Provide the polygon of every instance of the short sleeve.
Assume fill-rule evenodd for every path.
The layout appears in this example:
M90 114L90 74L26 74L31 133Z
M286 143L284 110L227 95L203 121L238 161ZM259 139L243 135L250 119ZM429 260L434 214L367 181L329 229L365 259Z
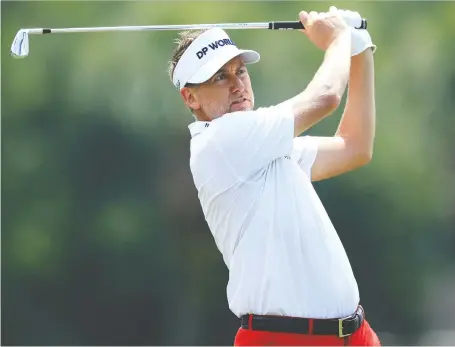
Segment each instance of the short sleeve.
M318 150L318 144L316 139L310 136L301 136L303 137L298 137L293 140L293 146L292 157L309 178L311 179L311 170L316 158Z
M294 119L292 111L288 108L284 106L274 106L266 108L260 108L254 111L248 111L229 113L213 121L211 125L214 145L217 149L220 159L226 162L231 170L239 180L245 180L252 174L265 167L278 158L283 157L292 153L294 134Z

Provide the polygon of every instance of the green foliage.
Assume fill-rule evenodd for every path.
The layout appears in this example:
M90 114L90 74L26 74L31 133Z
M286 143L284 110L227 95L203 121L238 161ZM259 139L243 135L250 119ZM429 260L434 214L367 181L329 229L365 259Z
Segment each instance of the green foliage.
M296 20L300 10L327 11L330 2L71 2L2 2L2 216L2 344L97 345L231 344L239 324L227 307L225 292L228 274L205 222L189 170L189 134L187 125L193 120L169 80L166 71L176 32L95 33L30 36L30 57L17 61L8 56L11 42L19 28L202 23L283 20ZM376 61L377 131L374 161L367 167L316 186L348 252L360 286L362 302L374 329L404 336L401 343L412 344L424 330L425 315L419 303L424 299L423 283L427 276L454 261L449 255L454 229L453 213L455 101L455 6L450 2L341 2L335 6L356 10L369 20L369 29L377 46ZM268 106L291 96L305 88L321 62L322 53L310 45L300 32L241 30L229 32L236 44L261 52L261 62L250 67L258 106ZM335 130L342 109L308 133L330 135Z

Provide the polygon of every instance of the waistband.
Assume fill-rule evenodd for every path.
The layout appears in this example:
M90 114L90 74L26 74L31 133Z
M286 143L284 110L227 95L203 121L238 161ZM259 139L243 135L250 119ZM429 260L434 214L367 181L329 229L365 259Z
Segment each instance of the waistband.
M241 327L245 329L274 332L280 332L302 334L325 335L335 335L339 337L346 337L351 335L359 329L365 318L365 314L363 308L359 305L356 311L353 315L347 317L336 319L317 319L301 318L281 316L274 316L247 314L240 317Z

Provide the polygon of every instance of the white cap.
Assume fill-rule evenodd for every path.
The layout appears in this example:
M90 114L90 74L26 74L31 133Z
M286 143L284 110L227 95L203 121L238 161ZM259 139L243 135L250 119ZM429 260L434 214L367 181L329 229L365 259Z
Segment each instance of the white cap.
M219 28L213 28L203 33L194 40L181 57L174 71L173 78L173 83L179 91L188 83L203 83L209 79L224 65L234 57L241 56L245 64L257 63L260 59L259 53L251 50L245 50L239 49L229 37L225 31Z

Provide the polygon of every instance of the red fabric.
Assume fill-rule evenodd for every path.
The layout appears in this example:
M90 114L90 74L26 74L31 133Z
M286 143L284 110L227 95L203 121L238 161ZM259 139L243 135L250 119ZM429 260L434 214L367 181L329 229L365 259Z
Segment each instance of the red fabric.
M240 328L235 336L234 346L380 346L380 341L376 334L365 319L360 328L353 334L345 338L340 338L336 336L301 334L281 333L261 331L256 331Z

